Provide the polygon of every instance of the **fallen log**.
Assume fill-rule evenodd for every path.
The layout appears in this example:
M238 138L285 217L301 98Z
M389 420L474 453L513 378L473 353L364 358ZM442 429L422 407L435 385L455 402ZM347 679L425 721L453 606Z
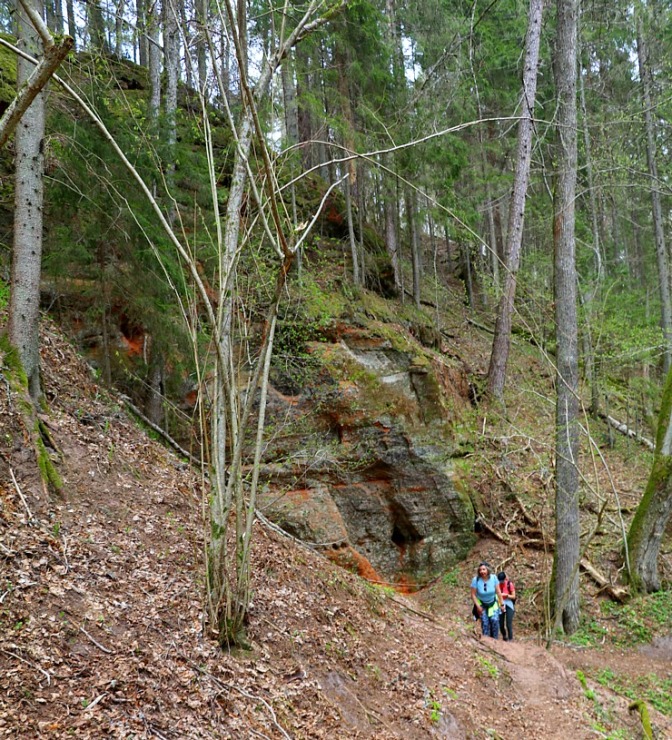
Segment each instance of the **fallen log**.
M636 431L630 428L625 424L602 412L597 415L610 426L623 435L633 439L646 447L652 451L656 450L653 442Z
M607 593L613 600L623 603L628 599L629 593L627 589L622 587L616 586L610 583L608 579L593 566L585 557L580 560L580 565L583 571L600 587L600 591Z

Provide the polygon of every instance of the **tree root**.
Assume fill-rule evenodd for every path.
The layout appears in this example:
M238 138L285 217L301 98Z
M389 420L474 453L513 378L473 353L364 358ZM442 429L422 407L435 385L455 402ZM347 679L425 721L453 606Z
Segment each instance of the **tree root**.
M654 737L652 729L650 717L646 703L641 700L636 700L629 705L629 711L638 711L641 721L644 738L647 740L653 740Z

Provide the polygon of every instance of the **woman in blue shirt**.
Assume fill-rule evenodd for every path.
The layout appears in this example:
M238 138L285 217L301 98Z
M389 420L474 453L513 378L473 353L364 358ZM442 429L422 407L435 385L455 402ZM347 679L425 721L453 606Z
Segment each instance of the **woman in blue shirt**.
M499 635L499 620L500 610L504 610L504 603L497 577L491 573L489 565L483 562L479 564L477 575L471 582L471 597L476 609L476 613L480 616L483 635L497 639Z

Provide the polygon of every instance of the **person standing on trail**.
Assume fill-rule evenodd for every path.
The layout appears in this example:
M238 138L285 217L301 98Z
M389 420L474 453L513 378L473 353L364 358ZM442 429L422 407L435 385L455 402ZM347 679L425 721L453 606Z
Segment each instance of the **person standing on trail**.
M502 571L497 575L500 591L504 601L505 608L501 613L499 618L500 626L504 641L513 641L513 617L515 609L516 592L515 585L511 580L507 578L506 573Z
M487 563L483 562L479 565L476 577L471 581L471 597L475 607L475 612L480 617L483 635L497 639L499 635L499 622L500 610L504 611L504 603L497 577L490 572L490 567Z

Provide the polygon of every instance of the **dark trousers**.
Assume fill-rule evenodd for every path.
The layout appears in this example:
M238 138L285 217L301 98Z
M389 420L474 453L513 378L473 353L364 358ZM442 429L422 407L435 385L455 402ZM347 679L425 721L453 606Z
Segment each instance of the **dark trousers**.
M500 627L504 640L513 640L513 619L514 609L507 608L500 613L499 620Z

